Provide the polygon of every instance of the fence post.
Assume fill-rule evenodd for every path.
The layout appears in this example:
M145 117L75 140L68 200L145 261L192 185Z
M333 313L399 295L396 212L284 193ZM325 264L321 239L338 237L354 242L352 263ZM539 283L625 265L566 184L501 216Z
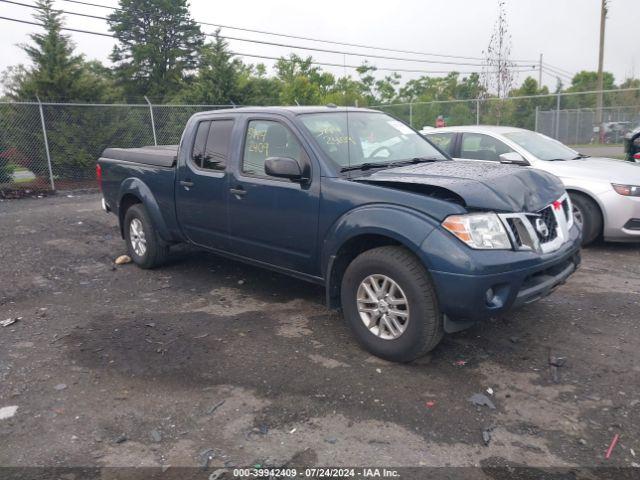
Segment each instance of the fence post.
M576 110L576 136L575 143L576 145L580 143L580 134L579 136L581 124L580 123L580 108L579 108L577 109Z
M476 100L476 125L480 125L480 100L478 97Z
M555 139L559 141L559 131L560 111L561 95L559 92L557 95L556 112L555 133Z
M539 106L536 106L535 108L535 112L534 131L537 132L538 132L538 125L539 119L538 121L539 111Z
M147 96L143 96L145 100L149 106L151 121L152 128L154 141L154 146L158 146L155 126L154 115L153 107Z
M55 186L53 174L52 170L52 166L47 134L45 120L42 105L39 96L35 95L38 102L40 116L44 142L47 160L48 168L50 179L50 183L52 191L55 191Z
M413 104L411 101L409 104L409 123L412 128L413 126Z

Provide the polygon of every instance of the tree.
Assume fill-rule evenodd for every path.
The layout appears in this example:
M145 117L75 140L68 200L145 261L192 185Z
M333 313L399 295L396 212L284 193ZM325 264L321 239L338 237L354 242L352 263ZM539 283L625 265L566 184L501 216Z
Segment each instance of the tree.
M575 74L571 82L571 86L566 90L571 92L592 91L597 90L598 77L598 73L594 71L587 71L583 70ZM609 72L603 72L603 88L607 90L615 88L615 79L613 74Z
M275 66L277 77L281 82L280 103L287 105L299 104L302 105L316 105L322 103L322 100L330 91L335 82L334 76L330 73L324 72L318 67L313 65L313 61L312 57L302 58L295 54L291 54L288 59L283 57L277 61Z
M214 41L203 46L200 55L200 63L198 72L193 81L186 89L177 95L177 99L191 103L226 104L239 102L238 84L240 72L243 66L241 61L233 58L232 54L229 50L227 42L220 36L219 28L214 35Z
M484 53L485 57L485 66L482 73L483 82L486 90L500 98L507 96L513 85L514 77L513 71L514 63L509 59L511 52L511 35L508 30L508 24L505 5L505 0L498 0L498 17L495 22L493 31L490 37L489 45Z
M508 124L519 127L533 130L535 126L535 115L536 107L544 109L550 109L554 105L555 99L552 97L543 97L539 98L526 98L515 100L508 100L512 105L511 114L508 120ZM519 88L515 89L510 92L510 97L545 95L549 93L548 88L539 86L537 81L533 77L528 76Z
M279 104L281 85L281 81L273 76L267 76L265 64L249 65L243 64L238 76L238 87L239 103L246 105L260 105L264 106L271 105L275 105Z
M190 18L187 0L120 0L120 8L108 16L108 23L118 42L111 55L118 80L124 87L127 95L140 97L146 95L162 101L176 95L185 82L194 72L198 65L198 57L204 42L203 35L198 25Z
M575 74L571 82L571 86L565 90L568 92L584 92L597 90L598 84L598 73L594 71L587 71L583 70ZM563 104L564 108L595 108L597 104L597 94L572 95L563 98ZM615 79L612 73L608 72L603 72L603 85L605 90L610 90L615 89ZM611 104L612 94L605 94L604 99L605 105Z
M59 101L77 100L81 95L79 91L79 82L83 72L83 61L82 56L73 54L74 46L69 37L61 33L63 25L61 13L53 8L53 0L39 0L35 3L37 8L34 18L43 25L44 33L30 34L31 44L21 46L31 61L31 67L19 67L12 70L5 79L5 86L8 90L8 96L14 99L34 100L36 96L40 96L42 100Z
M513 87L514 75L513 71L514 63L509 59L511 52L511 36L508 30L508 25L505 4L505 0L498 0L498 14L490 40L487 49L484 53L486 66L483 68L482 77L484 89L487 94L494 94L500 99L505 98ZM497 124L500 124L505 105L503 101L491 101L489 104L489 116L493 118Z

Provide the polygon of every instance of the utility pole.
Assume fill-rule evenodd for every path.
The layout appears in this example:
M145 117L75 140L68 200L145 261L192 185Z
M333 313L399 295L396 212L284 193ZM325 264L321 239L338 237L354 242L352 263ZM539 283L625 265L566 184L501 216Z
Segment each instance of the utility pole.
M538 87L539 89L542 88L542 79L543 59L543 55L544 54L540 53L539 64Z
M605 26L608 9L608 0L601 0L600 32L599 47L598 67L597 86L596 90L600 90L597 94L596 111L596 122L598 127L600 144L603 143L604 137L604 132L602 124L603 116L603 74L604 49L605 33Z

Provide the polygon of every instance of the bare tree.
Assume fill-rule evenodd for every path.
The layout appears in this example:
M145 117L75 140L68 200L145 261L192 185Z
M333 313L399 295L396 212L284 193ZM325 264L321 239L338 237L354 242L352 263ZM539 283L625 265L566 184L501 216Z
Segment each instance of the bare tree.
M508 96L513 87L514 81L514 70L515 64L510 60L512 39L509 32L505 0L498 0L498 16L494 25L487 49L483 53L485 60L481 77L485 95L495 95L499 98L504 98ZM495 112L498 124L502 115L504 101L493 102L497 104Z

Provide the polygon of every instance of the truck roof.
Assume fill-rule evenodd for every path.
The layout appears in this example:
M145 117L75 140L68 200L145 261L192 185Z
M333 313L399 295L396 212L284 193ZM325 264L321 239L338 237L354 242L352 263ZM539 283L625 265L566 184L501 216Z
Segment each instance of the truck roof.
M202 115L214 113L271 113L285 115L287 116L314 113L358 112L380 112L377 110L367 108L349 107L323 106L270 106L262 107L256 106L254 107L247 107L229 108L200 112L195 115Z

